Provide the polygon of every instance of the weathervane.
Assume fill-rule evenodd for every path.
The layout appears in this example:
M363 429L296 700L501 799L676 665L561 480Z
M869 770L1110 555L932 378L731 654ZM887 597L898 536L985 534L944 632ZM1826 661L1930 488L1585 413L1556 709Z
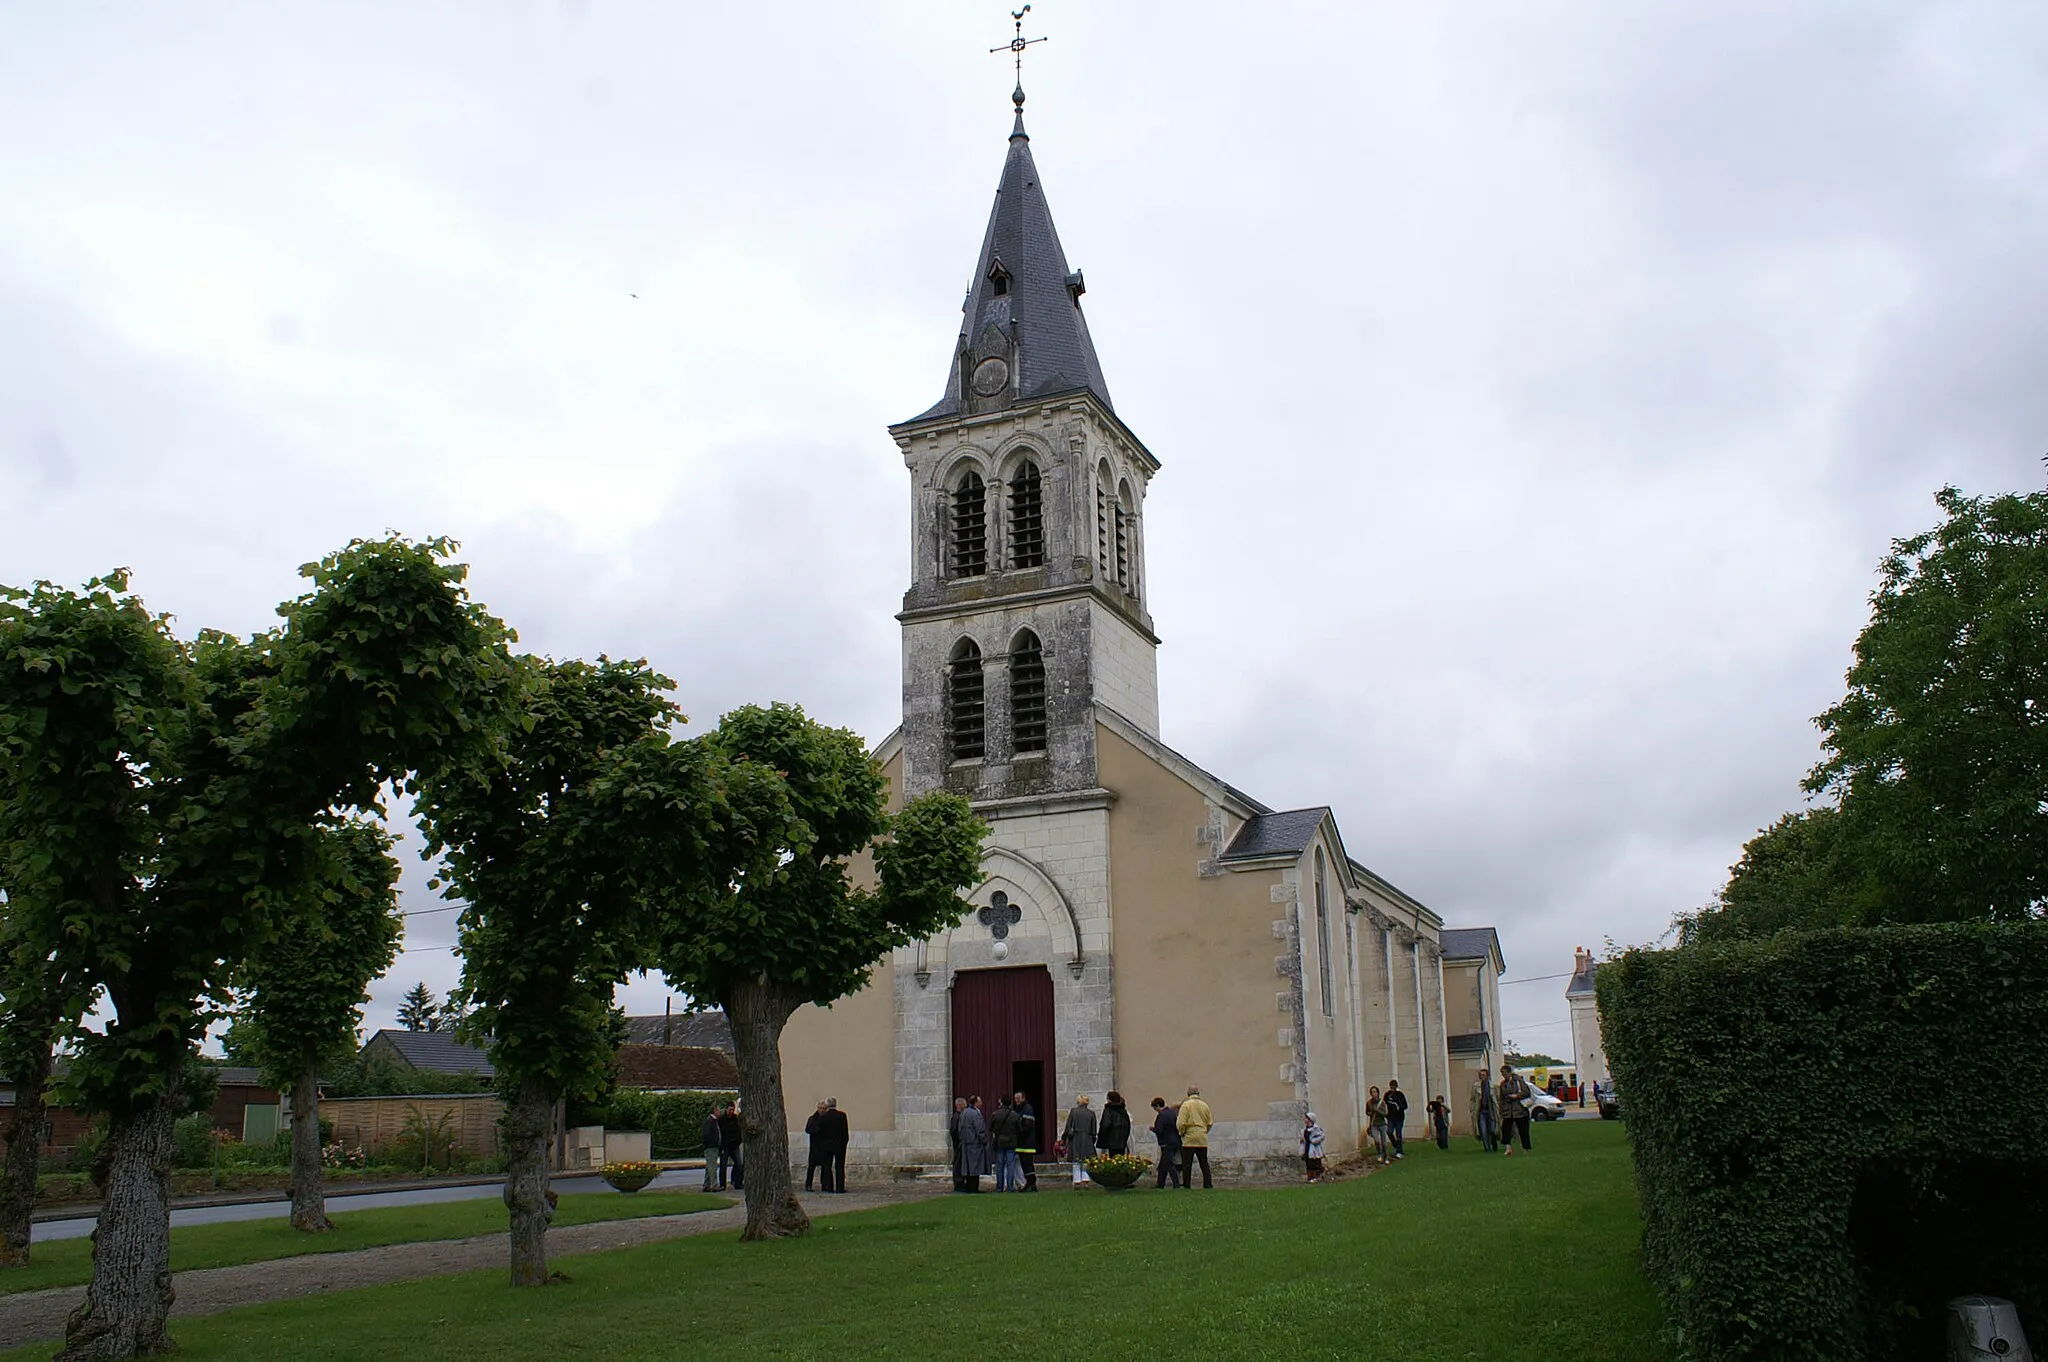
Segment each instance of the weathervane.
M992 53L1008 51L1014 54L1016 78L1016 88L1013 94L1013 101L1021 113L1024 97L1021 84L1021 60L1027 46L1048 41L1045 37L1026 39L1022 32L1022 18L1031 11L1032 6L1027 3L1020 10L1012 12L1015 23L1015 35L1010 43L988 50Z

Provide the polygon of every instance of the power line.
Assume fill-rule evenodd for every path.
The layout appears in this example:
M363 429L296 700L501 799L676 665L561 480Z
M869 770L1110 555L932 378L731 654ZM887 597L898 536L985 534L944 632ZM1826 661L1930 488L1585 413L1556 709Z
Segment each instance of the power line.
M1578 971L1567 971L1559 973L1541 976L1533 976L1512 980L1501 980L1501 986L1567 978L1571 977Z
M452 905L433 909L410 911L401 915L406 918L420 917L444 913L460 911L463 905Z

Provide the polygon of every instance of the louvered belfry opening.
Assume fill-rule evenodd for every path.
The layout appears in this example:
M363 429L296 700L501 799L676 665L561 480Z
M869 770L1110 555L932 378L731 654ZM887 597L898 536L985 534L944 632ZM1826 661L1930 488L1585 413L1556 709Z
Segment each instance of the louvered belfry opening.
M1046 687L1042 648L1038 637L1028 630L1020 633L1013 644L1010 660L1011 713L1014 750L1019 753L1045 751L1047 738Z
M986 487L980 475L970 470L963 474L956 484L951 496L952 576L959 577L984 575L987 569Z
M985 747L985 713L982 657L979 648L970 640L962 640L953 651L948 678L948 731L951 760L982 759Z
M1035 462L1026 459L1019 465L1009 482L1010 538L1010 557L1012 568L1030 568L1042 566L1045 560L1041 472Z
M1117 503L1113 509L1114 523L1115 574L1117 582L1126 590L1135 594L1131 562L1132 515L1127 485L1121 492Z
M1096 488L1097 544L1098 569L1106 576L1110 573L1112 565L1111 548L1111 498L1107 483L1107 472L1106 468L1098 474Z

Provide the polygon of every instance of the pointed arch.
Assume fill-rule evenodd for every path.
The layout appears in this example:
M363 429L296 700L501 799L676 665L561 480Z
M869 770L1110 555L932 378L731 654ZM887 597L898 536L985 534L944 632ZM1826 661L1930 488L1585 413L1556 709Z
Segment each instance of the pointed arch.
M1114 564L1113 547L1113 474L1108 463L1105 459L1098 466L1095 479L1096 551L1098 574L1104 581L1113 579Z
M1016 635L1011 644L1009 662L1010 707L1013 751L1019 753L1045 752L1047 745L1047 718L1046 681L1041 640L1032 630L1024 629Z
M1135 550L1134 540L1136 524L1135 505L1130 484L1126 478L1119 485L1114 508L1114 547L1116 580L1129 594L1136 595Z
M1318 963L1322 1013L1327 1018L1334 1018L1333 977L1328 899L1327 866L1324 850L1319 844L1314 852L1314 890L1318 951Z
M953 649L947 671L947 726L949 757L953 761L982 759L985 749L985 710L982 653L971 639L962 638Z

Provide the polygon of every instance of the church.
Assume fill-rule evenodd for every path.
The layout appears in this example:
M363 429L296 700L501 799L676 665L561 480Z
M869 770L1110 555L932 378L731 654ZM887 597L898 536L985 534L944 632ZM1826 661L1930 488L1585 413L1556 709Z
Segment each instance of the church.
M1474 1068L1497 1060L1497 947L1481 962L1495 971L1492 1018L1464 982L1446 1000L1444 923L1432 910L1353 859L1329 807L1275 810L1186 759L1162 740L1145 555L1147 490L1161 463L1117 413L1083 312L1084 277L1066 261L1025 130L1021 88L995 203L978 256L942 397L923 413L890 428L913 482L912 581L902 603L902 725L876 748L897 801L942 788L968 797L991 828L970 912L958 927L892 955L860 994L794 1015L783 1036L784 1083L792 1129L826 1096L836 1097L854 1129L849 1162L875 1175L948 1163L947 1125L955 1096L1027 1093L1051 1139L1075 1097L1121 1090L1142 1133L1153 1095L1175 1102L1197 1084L1216 1112L1211 1156L1223 1172L1297 1170L1303 1112L1316 1111L1334 1154L1359 1146L1368 1088L1396 1077L1413 1102L1410 1131L1419 1134L1428 1097L1444 1093L1459 1112Z

